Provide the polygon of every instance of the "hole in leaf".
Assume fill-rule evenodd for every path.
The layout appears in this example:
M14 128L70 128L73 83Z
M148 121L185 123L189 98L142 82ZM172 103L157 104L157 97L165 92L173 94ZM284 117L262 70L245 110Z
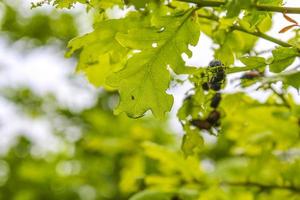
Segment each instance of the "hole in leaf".
M156 43L152 43L152 47L154 48L158 47L158 44Z
M164 31L165 29L165 27L162 27L156 32L160 33Z

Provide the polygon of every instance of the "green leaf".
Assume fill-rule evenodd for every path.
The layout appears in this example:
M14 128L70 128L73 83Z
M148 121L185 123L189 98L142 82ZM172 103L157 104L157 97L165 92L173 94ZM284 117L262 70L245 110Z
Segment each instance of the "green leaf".
M300 87L300 72L298 72L284 76L283 81L284 79L285 84L287 84L292 86L296 88L297 89L299 89Z
M69 42L68 46L70 49L65 56L70 57L76 50L81 50L79 60L77 66L77 70L84 73L88 78L90 82L96 86L101 86L108 87L105 83L107 76L111 74L115 70L122 68L122 64L124 57L128 54L128 49L121 45L119 43L115 38L116 34L119 32L125 32L129 28L140 26L143 20L138 21L133 17L128 17L124 19L113 20L109 20L103 21L95 25L95 30L92 32L80 37L75 38Z
M161 1L159 0L124 0L125 4L129 5L133 5L137 8L139 9L140 8L145 8L147 4L152 3L150 2L154 2L157 3Z
M116 37L119 43L128 48L142 50L142 54L144 52L152 51L157 54L152 57L160 57L158 59L165 60L162 65L163 66L169 65L177 74L188 73L191 71L191 68L186 67L184 61L181 56L185 52L188 56L192 56L192 51L187 47L190 45L196 45L198 42L200 34L197 23L196 24L191 15L194 11L193 9L189 9L185 14L181 12L172 16L167 16L161 17L156 14L152 16L151 22L153 27L140 27L129 29L128 33L118 33Z
M78 1L76 0L55 0L54 3L55 6L56 4L57 8L69 8L73 6L73 4L74 4Z
M239 24L244 28L251 30L249 31L254 31L258 28L261 32L265 32L269 30L271 28L272 24L272 16L271 14L267 12L263 12L254 10L250 10L248 11L247 11L242 19L243 20L239 20Z
M189 130L191 131L187 131L187 132L184 136L182 141L182 145L181 148L185 155L186 156L193 155L195 152L196 151L203 147L204 141L201 135L200 135L198 130Z
M253 56L255 57L244 57L240 58L240 61L248 67L255 69L266 66L267 65L266 62L265 58L261 57Z
M225 65L229 65L234 63L234 55L232 50L230 46L229 47L229 43L225 43L224 45L220 46L220 48L215 51L215 55L216 59L221 60Z
M273 72L278 73L284 70L293 63L296 57L299 56L299 53L297 49L295 48L279 47L272 51L273 57L273 61L270 65L270 71Z
M107 8L111 7L115 5L119 5L123 4L122 0L88 0L90 1L84 0L47 0L43 2L42 1L42 5L44 3L52 3L53 1L53 5L57 8L72 8L76 3L80 3L84 4L98 8Z
M158 19L153 18L152 22L155 27L144 27L131 29L126 33L118 33L116 37L119 43L128 48L141 50L141 53L133 53L131 58L128 61L124 69L110 76L107 83L113 87L118 89L120 94L120 103L116 111L117 113L124 112L129 116L134 118L141 117L147 110L151 110L155 116L162 118L165 112L170 111L173 103L173 97L165 92L169 87L170 79L170 74L167 67L171 67L175 73L187 73L192 69L186 67L181 55L183 52L191 56L191 52L188 48L188 44L195 45L198 41L200 33L190 17L193 11L189 10L185 15L170 16Z
M147 110L151 109L154 115L158 117L163 118L165 112L169 111L171 109L173 102L173 98L165 92L169 86L170 80L170 75L167 69L162 69L161 65L163 61L159 60L152 61L153 56L157 52L153 52L149 51L151 52L136 55L129 60L125 68L116 74L108 78L108 84L115 88L119 89L120 97L120 103L117 109L116 108L116 113L126 112L127 115L133 118L137 118L142 116Z
M250 7L251 3L251 0L242 0L244 1L236 0L229 0L227 4L226 5L227 12L226 17L230 18L235 17L237 17L242 9L246 9Z
M168 200L172 198L172 193L164 192L157 190L151 189L153 190L146 190L138 193L132 196L129 200Z

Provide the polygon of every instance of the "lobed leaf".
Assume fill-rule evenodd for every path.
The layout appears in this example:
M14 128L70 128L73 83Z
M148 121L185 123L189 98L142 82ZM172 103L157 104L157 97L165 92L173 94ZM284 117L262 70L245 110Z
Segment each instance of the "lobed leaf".
M109 20L103 21L95 25L95 29L94 31L83 36L78 37L70 41L68 45L70 49L67 53L66 56L70 57L76 51L80 50L80 54L79 59L77 66L77 70L84 73L88 78L93 85L100 86L109 87L105 82L108 75L114 72L113 71L123 67L122 64L124 58L128 54L128 49L120 44L115 38L117 33L122 32L126 32L128 28L139 27L145 21L132 17L127 17L127 18L115 20Z
M183 52L191 56L191 52L188 48L188 44L195 45L199 38L199 32L190 16L194 10L190 10L183 15L163 17L158 20L153 17L152 24L156 27L144 27L131 29L126 33L118 33L116 37L117 41L123 46L128 48L141 50L141 53L133 53L131 58L127 62L125 68L115 73L110 76L107 83L113 87L118 89L120 94L120 103L117 109L117 113L124 112L131 117L137 118L142 116L147 110L151 110L154 115L158 117L163 117L165 112L170 111L173 103L173 99L171 95L167 94L166 91L169 87L170 79L171 81L170 73L166 67L172 68L174 72L179 74L184 73L188 73L191 69L186 67L181 55Z

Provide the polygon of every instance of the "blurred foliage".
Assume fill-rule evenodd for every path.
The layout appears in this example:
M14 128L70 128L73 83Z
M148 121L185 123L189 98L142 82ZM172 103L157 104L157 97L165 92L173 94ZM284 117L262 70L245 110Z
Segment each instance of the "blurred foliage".
M32 40L33 44L38 45L44 45L48 43L50 39L55 39L61 41L65 43L72 38L76 36L78 32L74 16L69 13L63 13L55 11L51 11L48 15L45 11L36 11L29 14L21 11L25 8L21 6L25 2L23 2L0 0L0 8L1 12L0 19L0 25L1 35L7 36L10 40L15 41L22 39L28 39ZM20 2L20 7L15 5ZM27 4L26 8L30 6Z
M39 117L50 117L49 122L52 127L53 134L57 135L63 142L64 147L62 151L55 154L40 155L32 142L24 137L20 137L13 148L2 158L0 163L1 175L3 181L0 188L0 199L97 199L127 199L129 195L145 187L143 181L145 174L156 170L150 159L146 157L142 150L142 145L144 141L150 141L163 145L173 144L173 137L165 131L164 125L151 119L138 120L131 120L124 116L117 117L113 116L108 104L117 96L106 94L101 94L97 104L93 107L76 114L72 111L61 107L50 97L52 101L45 101L46 97L42 99L35 95L27 89L17 90L15 91L10 89L8 93L10 98L18 106L27 110L29 115L38 108L41 110ZM54 123L57 119L61 122L60 126ZM44 104L41 108L40 101ZM27 105L35 105L31 107L27 107ZM43 108L48 110L43 112Z
M0 163L1 174L0 199L18 199L22 200L41 199L99 199L103 200L128 199L136 200L153 199L171 200L176 199L192 200L197 199L260 199L264 200L283 199L299 199L300 178L299 141L299 127L293 122L298 120L286 108L260 104L243 94L226 96L221 104L228 116L222 123L223 128L216 142L208 143L205 139L205 145L193 152L194 156L185 157L178 149L174 135L168 133L164 124L152 118L131 119L123 115L117 117L112 114L112 108L117 96L113 93L101 93L96 104L92 107L81 112L75 112L56 103L55 96L50 96L41 98L28 89L9 89L3 92L5 98L15 103L17 107L26 109L21 111L31 117L47 118L51 127L52 133L63 143L59 151L41 154L32 141L24 136L20 137L6 155L1 156ZM270 115L277 117L277 123L268 122ZM262 116L266 118L264 123L258 122L263 119L256 116ZM242 121L241 115L247 118L247 122ZM227 103L234 106L228 107Z

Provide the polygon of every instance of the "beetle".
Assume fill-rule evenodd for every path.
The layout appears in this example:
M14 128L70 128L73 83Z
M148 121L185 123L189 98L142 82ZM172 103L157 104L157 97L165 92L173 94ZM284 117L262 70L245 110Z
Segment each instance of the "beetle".
M212 125L210 126L217 125L221 117L221 113L219 112L220 111L214 110L210 112L208 116L206 121L210 124Z
M254 71L250 71L243 74L240 79L254 79L255 78L263 76L262 75L259 71L253 70Z
M217 108L219 105L222 98L221 97L221 93L217 92L219 93L216 93L213 97L211 101L210 107L215 108Z
M207 120L199 119L195 119L191 121L191 124L196 127L200 129L201 130L210 130L212 128L212 124L210 124Z
M223 66L222 62L219 60L213 60L209 63L209 67L212 67Z
M209 85L210 88L215 91L219 91L221 88L221 83L219 82L210 82Z

